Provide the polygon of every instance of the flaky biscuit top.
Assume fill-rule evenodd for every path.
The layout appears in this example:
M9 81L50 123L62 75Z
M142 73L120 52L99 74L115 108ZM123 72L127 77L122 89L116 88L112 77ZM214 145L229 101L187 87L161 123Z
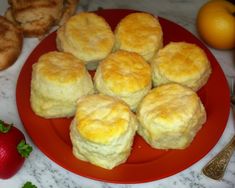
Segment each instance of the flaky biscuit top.
M72 55L68 53L60 52L53 51L45 54L40 57L37 63L33 65L34 68L37 73L37 76L40 76L40 78L48 80L51 82L55 82L59 84L66 84L75 82L83 77L85 73L85 67L81 60L80 60L76 58Z
M171 42L158 52L152 62L153 70L157 67L160 74L164 74L165 76L168 80L172 80L176 82L183 82L188 80L193 79L197 80L198 79L210 69L210 63L204 51L199 47L197 45L184 42Z
M126 104L120 100L106 95L96 94L98 95L91 95L86 97L82 97L82 98L78 100L77 110L75 115L75 119L77 127L77 131L79 132L81 136L90 141L97 143L106 144L110 142L114 139L119 137L127 131L129 123L131 116L131 112Z
M131 51L133 51L137 53L139 53L146 59L150 59L156 50L157 51L162 45L162 40L163 34L161 26L157 18L147 13L133 13L128 15L121 20L117 26L115 30L115 35L116 41L115 48L120 49Z
M166 84L153 89L149 93L142 101L137 111L137 116L140 117L140 121L145 122L141 124L153 132L157 131L156 126L164 128L165 131L170 130L180 130L185 131L183 130L187 129L188 124L182 122L189 122L192 117L197 111L199 109L203 108L200 99L194 91L187 87L181 86L182 85L171 83L173 84Z
M119 51L116 52L110 55L104 60L101 62L100 67L99 66L102 76L103 80L108 88L117 94L122 94L126 92L135 92L144 88L150 84L151 84L151 71L150 66L141 56L136 53L119 50Z
M110 27L104 18L93 13L88 13L83 12L85 13L80 13L71 17L66 23L64 26L64 34L65 38L70 45L77 50L78 56L82 59L88 60L91 58L95 58L100 59L105 57L112 49L114 41L114 36L112 31Z

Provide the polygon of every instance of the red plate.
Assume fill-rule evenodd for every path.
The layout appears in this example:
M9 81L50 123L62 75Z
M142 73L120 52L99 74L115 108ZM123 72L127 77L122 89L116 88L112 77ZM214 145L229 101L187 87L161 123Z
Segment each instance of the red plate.
M46 156L66 169L82 176L98 180L116 183L141 183L156 180L170 176L179 172L187 168L198 161L208 153L215 145L221 136L226 126L229 113L229 89L224 75L218 63L215 58L207 48L194 36L189 32L180 26L163 18L159 18L164 34L164 45L171 41L184 41L197 44L204 49L211 63L213 70L208 82L198 93L207 111L207 121L197 135L189 147L183 150L161 150L153 149L145 142L140 137L136 135L132 152L127 162L111 170L106 170L92 165L86 162L80 161L73 156L71 142L69 136L69 126L71 119L64 118L47 120L39 117L34 114L31 109L29 100L30 96L30 85L32 68L32 64L36 62L39 56L49 51L56 50L55 40L56 36L55 32L46 37L34 50L28 58L23 67L19 76L16 91L16 98L19 114L26 130L34 142ZM101 10L96 13L103 16L111 26L113 30L122 17L135 11L129 10Z

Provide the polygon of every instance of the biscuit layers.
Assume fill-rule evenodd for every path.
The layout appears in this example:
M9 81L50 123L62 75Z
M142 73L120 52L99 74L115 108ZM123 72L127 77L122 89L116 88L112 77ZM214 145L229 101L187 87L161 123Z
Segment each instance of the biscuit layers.
M181 84L189 87L196 91L206 84L211 73L211 68L210 63L204 51L199 47L194 44L183 42L171 42L158 52L151 62L152 70L152 77L154 86L158 86L164 84L173 82Z
M202 103L200 99L194 91L187 87L177 84L166 84L153 89L147 94L141 102L138 108L137 113L137 117L140 121L140 125L138 129L138 133L144 138L146 142L150 144L153 148L162 149L183 149L187 147L192 141L197 133L205 122L206 120L206 112Z
M125 101L129 105L131 109L135 110L139 102L146 93L150 90L151 86L151 71L150 66L143 58L143 57L136 53L120 50L111 54L105 59L100 63L95 74L94 80L95 82L95 88L101 93L117 97Z
M139 54L143 56L146 61L150 60L157 51L162 47L163 43L163 34L161 26L157 18L147 13L132 13L123 18L118 24L115 30L115 45L114 49L116 50L120 49L138 53Z
M45 118L64 117L69 117L74 115L76 108L76 102L79 97L89 94L91 94L94 92L93 88L93 84L91 78L89 74L85 68L83 63L72 55L67 53L59 52L50 52L43 55L39 58L38 62L33 65L32 79L31 84L31 96L30 100L32 109L36 114L41 116Z
M73 154L79 159L83 160L88 161L93 164L107 169L111 169L120 164L125 162L130 154L131 148L133 141L134 135L137 128L137 123L136 119L134 115L126 104L122 101L116 98L110 96L99 94L92 95L83 97L78 100L77 110L74 118L71 124L70 129L70 135L73 146Z
M93 13L88 13L82 12L84 13L79 13L71 17L57 32L57 46L59 50L73 54L76 57L82 60L86 63L93 63L97 61L101 60L107 56L112 50L114 41L114 37L111 29L107 22L104 19L104 18Z

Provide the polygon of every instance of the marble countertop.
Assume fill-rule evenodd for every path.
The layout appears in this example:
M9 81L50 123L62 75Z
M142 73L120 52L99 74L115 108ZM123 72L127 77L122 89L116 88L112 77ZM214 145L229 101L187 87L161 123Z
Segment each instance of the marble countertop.
M214 148L203 158L189 168L172 176L160 180L142 184L114 184L96 181L82 177L64 169L49 159L40 151L27 134L20 120L16 106L15 95L16 84L19 72L27 57L40 41L32 37L31 39L24 39L24 44L22 52L15 64L6 70L0 72L0 119L10 123L14 123L18 128L24 132L28 143L32 145L34 149L30 156L25 162L21 170L13 177L7 180L0 180L0 188L21 188L25 182L30 181L39 188L125 188L176 188L235 188L235 155L233 155L227 168L224 178L220 181L215 181L204 176L201 171L202 167L217 153L226 145L234 133L233 120L230 112L230 114L226 128L221 138ZM98 10L99 7L106 8L120 8L140 10L149 12L172 21L184 27L198 37L195 26L195 21L198 10L206 1L204 0L140 0L125 1L115 0L81 0L77 12ZM222 51L213 49L208 47L215 56L226 75L235 76L234 59L234 51ZM8 6L7 0L1 0L0 14L3 15Z

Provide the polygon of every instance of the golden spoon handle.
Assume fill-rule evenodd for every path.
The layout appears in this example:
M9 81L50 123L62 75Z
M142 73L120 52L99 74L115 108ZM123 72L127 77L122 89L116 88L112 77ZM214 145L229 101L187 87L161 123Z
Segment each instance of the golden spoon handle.
M204 168L202 170L203 173L207 176L213 179L218 180L222 179L223 176L228 163L235 148L235 135L234 135L228 144L215 156L212 160L208 162Z

